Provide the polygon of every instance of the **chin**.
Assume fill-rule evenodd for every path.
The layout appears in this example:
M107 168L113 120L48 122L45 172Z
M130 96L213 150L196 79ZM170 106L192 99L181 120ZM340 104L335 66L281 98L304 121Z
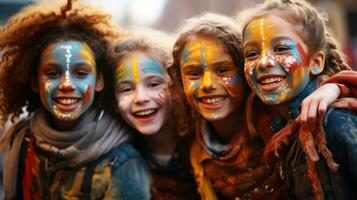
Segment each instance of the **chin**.
M229 115L226 113L216 113L214 114L201 114L202 117L206 120L210 122L219 121L224 119Z
M140 134L145 135L153 135L157 133L160 129L160 127L154 126L148 126L142 127L138 126L140 127L135 127L136 130L140 132Z

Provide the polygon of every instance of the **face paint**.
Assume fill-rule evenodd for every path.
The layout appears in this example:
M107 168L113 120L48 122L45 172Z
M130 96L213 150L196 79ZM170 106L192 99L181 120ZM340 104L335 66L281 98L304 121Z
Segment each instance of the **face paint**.
M45 108L57 119L63 121L69 121L77 119L79 117L89 108L93 101L94 97L96 80L96 65L93 53L89 46L85 43L73 40L52 43L42 52L40 60L40 66L38 72L39 90L41 101Z
M306 53L307 49L306 45L290 23L277 16L270 16L256 19L249 23L244 34L245 74L247 81L251 87L262 100L267 104L273 105L288 101L297 96L306 86L310 80L310 56Z
M238 66L235 66L232 58L229 53L226 52L222 43L215 38L199 36L193 36L186 44L181 54L181 59L180 64L182 81L186 97L190 105L208 121L220 120L227 117L239 107L245 98L245 91L242 82L242 80L238 72Z
M116 73L116 77L115 90L119 111L124 120L130 125L141 133L144 134L155 134L164 126L168 119L171 108L171 101L168 95L164 94L164 90L167 86L168 82L168 77L164 68L159 62L144 53L138 52L132 52L125 56L117 68Z

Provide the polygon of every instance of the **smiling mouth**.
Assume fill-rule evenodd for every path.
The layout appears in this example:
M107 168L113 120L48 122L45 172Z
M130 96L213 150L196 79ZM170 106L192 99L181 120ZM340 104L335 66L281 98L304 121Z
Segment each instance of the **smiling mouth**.
M204 108L211 109L216 109L222 107L225 99L227 97L223 96L208 96L204 97L200 97L199 100Z
M158 113L159 109L155 108L151 109L149 109L137 111L132 113L133 116L138 120L142 122L144 122L151 121L156 115Z
M279 88L286 78L286 76L271 76L267 77L267 76L259 79L258 82L262 90L266 92L270 92L274 91Z
M56 106L59 110L66 111L71 111L75 110L78 106L81 100L80 98L70 97L57 97L53 99L56 104Z

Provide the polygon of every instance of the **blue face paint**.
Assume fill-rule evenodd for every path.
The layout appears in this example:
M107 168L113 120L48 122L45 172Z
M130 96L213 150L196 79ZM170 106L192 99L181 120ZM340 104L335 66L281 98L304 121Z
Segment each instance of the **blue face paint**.
M77 119L79 117L89 108L93 101L95 92L96 76L96 65L94 55L92 51L88 45L82 42L71 40L51 44L42 52L40 60L40 66L38 71L39 91L42 103L47 110L56 118L63 121L68 121Z
M149 60L145 60L141 62L140 61L141 71L144 73L151 73L163 75L165 74L164 70L161 64L155 60L151 59L147 59Z

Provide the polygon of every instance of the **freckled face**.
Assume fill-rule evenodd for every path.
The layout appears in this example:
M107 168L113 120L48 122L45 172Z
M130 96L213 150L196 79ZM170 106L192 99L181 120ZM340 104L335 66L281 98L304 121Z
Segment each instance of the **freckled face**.
M268 16L255 19L249 23L244 33L245 75L248 82L251 87L262 100L267 104L274 105L289 101L298 95L306 86L310 80L310 70L311 56L309 55L307 47L294 28L292 24L277 16Z
M186 44L181 54L180 66L181 72L181 76L185 94L189 104L207 120L210 121L221 120L227 117L238 108L240 107L245 97L245 91L243 86L241 77L238 72L238 68L243 66L235 66L232 58L229 53L227 53L222 43L218 40L214 38L201 36L193 36Z
M116 98L120 114L126 122L141 133L147 135L155 134L163 127L170 115L168 114L171 110L171 101L168 95L163 90L167 87L169 79L165 69L160 62L145 53L139 52L132 52L125 56L119 64L116 71L116 79L115 88Z
M45 108L57 119L61 121L68 121L75 120L81 116L88 109L92 103L94 98L96 79L96 65L94 55L89 46L85 43L73 40L63 41L51 44L42 52L40 59L40 65L38 71L38 82L41 101Z

